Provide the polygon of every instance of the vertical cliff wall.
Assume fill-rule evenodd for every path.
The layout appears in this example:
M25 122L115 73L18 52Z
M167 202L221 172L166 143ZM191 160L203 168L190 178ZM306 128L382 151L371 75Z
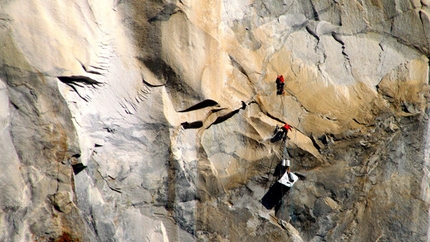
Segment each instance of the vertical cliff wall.
M108 1L76 0L66 3L35 0L0 1L0 164L0 241L11 241L429 241L429 138L428 120L430 27L428 1L366 0L347 1L243 0L162 1L144 0ZM287 146L292 163L291 169L301 177L291 190L276 191L279 202L274 209L266 209L260 202L277 178L273 175L282 155L282 144L270 142L275 125L292 124ZM276 95L275 78L282 74L286 78L284 95Z

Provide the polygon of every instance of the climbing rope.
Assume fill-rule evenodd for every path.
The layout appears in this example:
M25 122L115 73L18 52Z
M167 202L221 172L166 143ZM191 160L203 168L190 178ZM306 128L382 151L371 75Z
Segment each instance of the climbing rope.
M288 195L283 193L285 188L282 185L281 189L281 193L282 195L280 203L279 213L279 217L283 216L287 218L291 216L288 213L288 211L293 211L293 204L289 202L288 198L284 198ZM287 147L289 139L288 140L288 136L283 143L283 154L282 158L286 160L289 160L290 158ZM293 137L293 142L297 144L297 130L296 130ZM286 161L288 162L287 167L288 165L291 169L292 162L291 164L290 161ZM293 221L297 220L293 217L291 217L292 221ZM280 223L280 225L283 219L281 219L277 222ZM289 189L293 188L291 186ZM299 119L299 123L300 125L300 121ZM287 212L287 214L284 213Z
M289 157L287 147L288 138L284 140L286 141L284 142L282 142L283 148L283 152L282 159L289 160ZM280 208L280 215L283 215L284 213L284 197L285 195L283 189L284 189L282 185L281 187L281 195L282 193ZM286 171L287 172L286 170L284 173L284 175ZM288 160L287 162L289 162Z
M282 159L289 163L290 163L290 156L289 156L287 147L288 143L288 135L282 143ZM285 187L281 186L281 194L282 194L280 206L280 216L284 215L285 207L284 202L284 198L286 194L284 194L284 188ZM285 90L284 92L284 89L281 96L281 105L282 113L283 117L285 117L284 98L283 99ZM284 172L282 175L284 174L288 171L284 171ZM287 132L286 136L288 134L288 130ZM289 166L292 164L288 164Z

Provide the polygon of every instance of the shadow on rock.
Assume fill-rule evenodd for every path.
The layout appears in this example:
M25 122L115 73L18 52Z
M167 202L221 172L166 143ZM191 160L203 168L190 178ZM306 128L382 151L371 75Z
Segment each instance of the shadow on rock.
M275 182L270 188L266 194L262 198L261 202L266 209L271 209L276 206L275 210L276 209L280 206L282 202L281 203L282 197L291 189L277 182Z

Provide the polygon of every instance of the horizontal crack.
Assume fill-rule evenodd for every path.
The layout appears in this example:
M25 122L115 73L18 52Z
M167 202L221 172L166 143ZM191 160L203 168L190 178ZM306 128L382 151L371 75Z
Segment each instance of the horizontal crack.
M87 85L101 85L102 83L89 77L85 76L77 75L79 76L58 76L58 79L62 82L66 84L71 85L69 84L76 85L81 87L83 86L79 84L81 83Z
M221 123L231 118L241 110L245 110L247 106L256 101L247 101L249 102L242 101L242 106L239 108L227 113L221 112L227 108L221 108L217 102L212 100L208 99L189 108L185 110L178 112L187 112L196 110L208 107L217 105L219 107L214 108L209 111L210 114L203 120L201 120L190 122L186 121L181 123L181 126L185 129L197 129L203 127L207 129L212 125ZM209 120L210 120L212 115L217 115L214 117L214 121L208 124Z
M162 87L167 85L165 84L160 84L158 85L152 84L143 79L142 82L146 85L150 87Z
M207 99L190 107L184 110L178 111L179 112L188 112L201 109L212 106L218 106L219 108L219 104L215 101L210 99Z

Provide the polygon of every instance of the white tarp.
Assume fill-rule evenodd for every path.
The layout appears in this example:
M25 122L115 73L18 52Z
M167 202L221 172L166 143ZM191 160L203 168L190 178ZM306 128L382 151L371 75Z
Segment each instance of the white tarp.
M292 187L297 180L299 179L298 176L291 172L290 171L290 175L293 181L291 183L288 176L288 174L286 171L283 176L277 181L280 183L288 187Z

